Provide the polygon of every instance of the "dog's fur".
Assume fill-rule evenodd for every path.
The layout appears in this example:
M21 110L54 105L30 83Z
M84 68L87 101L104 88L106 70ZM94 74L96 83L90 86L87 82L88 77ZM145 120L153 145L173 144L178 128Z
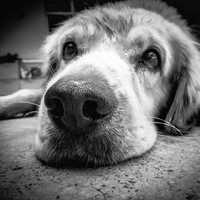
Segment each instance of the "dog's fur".
M165 127L164 131L174 135L186 133L198 117L198 113L200 102L200 57L197 40L192 34L186 23L176 11L162 2L155 0L131 0L126 2L111 4L82 12L65 23L47 38L43 48L45 61L42 69L48 80L44 90L40 106L38 119L39 123L38 132L36 138L36 154L38 158L48 164L65 164L71 161L77 161L88 164L101 165L113 164L127 159L141 155L150 149L155 144L157 132L155 124L161 124ZM44 100L46 93L63 78L65 82L72 81L78 85L89 79L94 84L105 82L112 94L117 100L117 104L110 117L104 119L88 132L82 130L77 133L56 126L49 117ZM140 66L137 62L138 57L151 46L156 46L160 49L162 60L160 69L152 70ZM20 111L13 111L9 114L11 104L18 107L20 92L13 96L0 98L0 117L10 117ZM73 59L67 61L62 59L62 51L64 43L69 39L75 41L78 45L81 53ZM26 101L36 102L32 97ZM41 93L37 91L37 100Z

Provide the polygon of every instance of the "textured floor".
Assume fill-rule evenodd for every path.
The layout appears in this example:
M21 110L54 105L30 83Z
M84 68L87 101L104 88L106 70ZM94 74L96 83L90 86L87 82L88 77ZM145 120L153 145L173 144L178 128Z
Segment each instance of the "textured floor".
M138 200L142 199L151 200L200 200L200 129L195 131L188 136L178 137L160 136L154 149L149 153L139 159L134 159L116 166L93 169L75 169L71 168L61 169L56 169L42 165L34 156L32 143L33 143L37 122L35 118L20 119L4 121L0 121L0 199L36 200L69 199L79 200L86 199L100 199L104 200L111 199L133 199Z

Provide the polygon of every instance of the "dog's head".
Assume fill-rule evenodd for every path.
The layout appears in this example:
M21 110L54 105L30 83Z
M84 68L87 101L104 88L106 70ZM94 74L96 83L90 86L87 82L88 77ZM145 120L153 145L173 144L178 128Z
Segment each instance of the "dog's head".
M140 156L151 148L156 140L156 130L154 120L159 116L164 117L162 123L168 127L168 131L181 131L185 129L188 122L199 106L199 88L200 84L198 78L200 74L199 59L199 53L185 23L180 18L173 9L164 6L156 1L158 3L148 7L151 11L139 8L132 8L126 5L108 6L84 12L66 22L56 31L48 37L44 49L46 57L44 68L44 73L48 74L48 81L41 103L39 118L40 124L36 141L36 154L38 158L49 164L64 164L70 161L76 161L87 164L102 165L112 164L133 157ZM150 8L157 8L165 17L158 14Z

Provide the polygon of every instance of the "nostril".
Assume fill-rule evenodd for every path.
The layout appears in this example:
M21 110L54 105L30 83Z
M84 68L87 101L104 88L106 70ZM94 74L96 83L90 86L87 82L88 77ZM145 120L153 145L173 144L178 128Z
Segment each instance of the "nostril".
M92 100L86 100L83 105L82 110L84 116L88 118L93 120L97 120L105 117L108 113L100 113L100 111L98 107L99 105L98 106L98 101Z
M60 117L64 115L64 107L61 100L59 98L55 97L50 97L46 99L45 103L48 109L48 111L52 116L56 117Z

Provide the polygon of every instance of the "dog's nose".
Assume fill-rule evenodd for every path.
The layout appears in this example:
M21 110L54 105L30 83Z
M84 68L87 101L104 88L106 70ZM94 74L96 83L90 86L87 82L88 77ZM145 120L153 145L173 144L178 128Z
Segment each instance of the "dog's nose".
M91 125L99 122L100 120L110 116L113 112L117 104L116 98L113 92L105 81L87 81L83 80L73 81L75 80L68 81L63 79L58 81L49 88L46 93L44 97L44 101L46 106L48 110L48 114L51 118L60 128L64 127L72 131L83 129Z

